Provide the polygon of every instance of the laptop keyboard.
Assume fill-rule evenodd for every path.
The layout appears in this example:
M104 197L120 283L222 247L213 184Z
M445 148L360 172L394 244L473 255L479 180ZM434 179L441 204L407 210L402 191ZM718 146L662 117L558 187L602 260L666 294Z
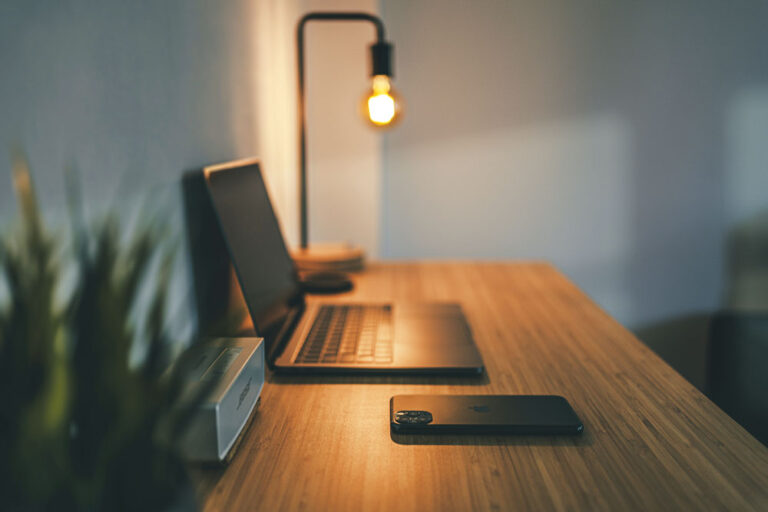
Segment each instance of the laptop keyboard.
M344 363L384 364L393 362L393 355L391 305L322 305L297 358L296 363Z

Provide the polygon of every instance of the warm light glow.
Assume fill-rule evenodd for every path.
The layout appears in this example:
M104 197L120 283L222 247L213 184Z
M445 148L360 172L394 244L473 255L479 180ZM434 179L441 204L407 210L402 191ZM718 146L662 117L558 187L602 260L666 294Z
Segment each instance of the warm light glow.
M369 117L371 121L377 124L387 124L392 121L395 115L395 101L389 94L379 94L378 95L372 96L368 99L368 105Z
M371 90L366 96L364 103L368 119L374 126L383 127L390 125L398 116L400 109L397 97L392 89L389 77L384 75L378 75L373 77Z

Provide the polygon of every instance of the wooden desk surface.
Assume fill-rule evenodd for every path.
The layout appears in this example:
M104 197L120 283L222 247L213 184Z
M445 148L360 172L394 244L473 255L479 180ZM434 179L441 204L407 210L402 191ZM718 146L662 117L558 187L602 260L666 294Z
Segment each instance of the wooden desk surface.
M408 263L374 265L357 277L355 291L338 299L415 300L459 301L463 306L488 370L485 378L473 380L439 377L299 377L271 376L263 391L261 404L236 456L225 470L200 470L198 477L205 510L509 510L768 510L768 450L596 305L552 266L545 264ZM566 396L584 423L585 431L581 438L411 437L390 435L387 403L392 395L406 393L486 394L560 394Z

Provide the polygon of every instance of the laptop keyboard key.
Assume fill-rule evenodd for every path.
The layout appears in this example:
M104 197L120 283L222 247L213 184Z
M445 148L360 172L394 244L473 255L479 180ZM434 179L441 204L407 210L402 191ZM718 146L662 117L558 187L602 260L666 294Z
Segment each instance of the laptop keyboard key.
M343 363L347 364L362 363L368 364L372 363L383 364L392 362L392 343L391 306L350 305L325 305L320 307L318 313L297 359L298 363Z

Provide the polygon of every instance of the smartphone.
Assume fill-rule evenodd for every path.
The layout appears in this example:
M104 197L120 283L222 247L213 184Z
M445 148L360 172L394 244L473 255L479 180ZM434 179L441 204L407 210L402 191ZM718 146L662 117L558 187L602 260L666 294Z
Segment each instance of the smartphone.
M577 435L583 431L583 425L565 397L552 395L397 395L390 398L390 420L391 430L396 433L436 434L440 433L461 434L506 434L529 435Z

